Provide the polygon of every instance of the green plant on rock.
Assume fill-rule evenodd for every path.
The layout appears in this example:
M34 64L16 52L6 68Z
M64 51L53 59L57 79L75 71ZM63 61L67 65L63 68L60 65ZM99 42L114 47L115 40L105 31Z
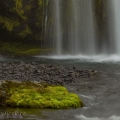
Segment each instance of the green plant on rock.
M30 29L28 25L26 25L26 27L23 31L19 33L19 36L23 38L27 36L28 34L32 34L32 30Z
M5 101L7 106L14 107L21 107L38 108L56 108L54 109L73 108L82 107L83 105L82 101L80 99L77 95L73 93L69 93L68 91L65 87L61 86L57 86L45 84L39 83L30 82L28 81L20 83L22 82L5 81L7 82L3 83L2 84L2 90L6 91L6 101Z
M24 44L20 42L10 42L12 43L8 42L1 42L0 45L0 52L3 54L9 54L7 53L19 56L31 56L40 55L52 53L54 50L55 49L50 48L46 49L42 49L39 47L42 47L38 44Z
M29 50L16 52L15 51L15 55L26 56L32 56L37 55L41 53L41 49L31 49Z
M41 8L43 4L43 0L38 0L38 4Z
M15 3L15 8L14 6L13 11L15 11L23 20L27 20L27 18L24 14L23 5L23 0L13 0Z
M38 49L31 49L24 51L15 52L15 55L24 56L33 56L37 55L44 54L48 53L52 51L52 49L42 49L36 48Z
M3 24L3 28L8 29L6 30L11 31L15 28L14 27L21 25L20 24L18 21L12 20L8 18L0 16L0 24Z

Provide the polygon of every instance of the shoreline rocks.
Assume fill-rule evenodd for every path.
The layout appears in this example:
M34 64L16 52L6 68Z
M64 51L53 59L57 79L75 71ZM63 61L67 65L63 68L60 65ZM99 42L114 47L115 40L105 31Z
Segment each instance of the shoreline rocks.
M25 81L27 80L41 82L45 82L49 84L63 85L66 84L79 81L83 78L88 78L98 73L94 70L81 70L77 68L73 67L67 67L59 65L55 65L41 64L33 62L29 63L22 62L16 63L11 63L3 62L5 63L0 63L0 80L16 80Z

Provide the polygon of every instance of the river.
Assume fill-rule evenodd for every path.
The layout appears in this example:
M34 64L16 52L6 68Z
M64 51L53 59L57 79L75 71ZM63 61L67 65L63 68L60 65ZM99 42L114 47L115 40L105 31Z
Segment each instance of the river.
M88 79L84 79L79 82L73 83L66 85L69 91L77 93L80 97L84 103L86 105L82 108L72 109L62 109L58 110L44 109L45 110L37 109L31 109L11 108L0 108L0 112L6 112L4 111L11 112L21 112L25 113L25 117L19 119L30 120L28 119L35 120L120 120L120 99L119 101L120 95L120 63L118 59L112 60L114 59L108 59L111 61L109 61L105 59L99 59L99 57L93 60L91 59L77 59L79 58L73 59L58 59L54 58L54 59L42 57L23 58L7 57L0 56L0 62L18 62L22 61L27 62L33 62L31 61L48 64L55 64L69 66L74 66L81 69L87 69L94 70L98 71L98 73L92 77ZM0 118L3 120L2 116ZM112 57L115 58L115 57L116 56Z

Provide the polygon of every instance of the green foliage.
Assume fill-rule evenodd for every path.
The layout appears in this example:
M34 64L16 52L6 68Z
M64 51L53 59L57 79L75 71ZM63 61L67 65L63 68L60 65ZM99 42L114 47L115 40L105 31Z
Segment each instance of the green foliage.
M1 53L15 53L13 52L24 50L24 47L23 49L20 43L16 43L12 42L14 43L7 42L3 42L5 43L1 43L0 49Z
M28 49L30 50L23 51L15 52L15 55L20 55L31 56L35 55L40 54L41 49Z
M23 44L19 42L11 42L13 43L8 42L4 42L2 43L1 41L0 46L1 44L0 48L1 54L9 54L21 56L33 56L43 54L48 54L52 52L53 52L54 49L49 48L47 49L42 49L41 50L40 45L36 44Z
M25 8L26 11L30 11L33 7L32 5L26 5Z
M32 32L30 28L29 29L28 24L25 29L21 32L20 31L19 36L23 38L27 36L28 34L32 34Z
M39 55L48 54L52 52L54 50L52 49L44 49L34 48L36 49L31 49L24 51L15 52L14 54L16 55L23 56L32 56Z
M13 11L14 11L24 20L28 19L27 18L24 14L23 6L22 2L24 1L22 0L13 0L15 3L15 7L13 7Z
M6 30L11 31L15 28L14 27L21 25L20 24L18 21L12 20L8 18L0 16L0 24L3 24L3 28L8 29Z
M39 83L35 83L27 81L25 82L21 82L11 81L7 81L4 83L2 83L2 91L6 91L6 104L7 106L16 107L22 107L39 108L53 108L57 109L69 108L73 108L82 107L83 105L82 101L80 99L77 95L73 93L69 93L67 89L65 87L61 86L55 86Z
M1 35L0 37L0 41L7 41L12 38L13 40L9 40L11 41L19 41L23 40L24 41L28 41L28 39L31 41L36 41L40 40L40 41L44 39L43 36L44 22L45 12L42 12L46 10L46 8L48 0L28 0L30 1L24 0L11 0L11 2L6 0L6 1L3 0L0 2L2 7L1 6L0 19L0 28L1 32L5 33L7 35ZM8 40L8 35L9 35L9 39Z
M38 4L41 8L43 4L43 0L38 0Z
M11 42L13 43L7 42L3 42L5 43L0 43L1 47L0 45L0 49L1 53L6 53L13 54L18 55L16 54L20 55L24 54L24 55L28 53L29 53L29 56L31 51L31 55L32 55L34 51L34 55L37 51L38 54L39 49L38 51L39 47L40 46L32 45L23 44L19 42ZM33 48L33 52L32 50Z

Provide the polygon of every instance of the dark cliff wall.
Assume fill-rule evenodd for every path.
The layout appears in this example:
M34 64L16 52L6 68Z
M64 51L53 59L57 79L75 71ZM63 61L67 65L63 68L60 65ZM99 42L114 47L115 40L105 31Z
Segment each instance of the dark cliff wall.
M43 35L44 21L44 11L46 3L47 0L0 0L0 41L5 41L12 40L10 41L25 40L36 40L34 41L42 40Z

